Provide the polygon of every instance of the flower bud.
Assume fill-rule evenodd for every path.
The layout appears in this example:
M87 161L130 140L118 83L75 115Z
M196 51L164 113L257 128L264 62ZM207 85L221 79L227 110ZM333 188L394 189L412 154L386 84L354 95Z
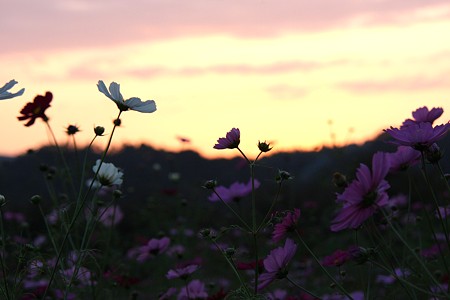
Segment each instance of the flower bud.
M217 181L215 180L207 180L203 185L202 187L206 189L214 189L217 185Z
M78 132L80 131L78 127L75 125L69 125L66 129L66 133L69 135L74 135Z
M332 177L332 183L337 187L341 188L345 188L348 184L346 177L346 176L341 173L337 172L335 172Z
M121 126L121 119L118 118L114 120L113 123L115 126Z
M439 162L439 160L441 160L443 156L443 154L439 147L436 143L433 143L425 152L425 156L428 161L433 164Z
M272 148L271 146L270 148L270 143L265 142L267 141L262 142L258 141L258 149L262 152L269 152Z
M105 130L105 128L101 126L96 126L94 129L94 134L95 132L96 136L102 136L104 134Z
M33 195L30 199L31 203L37 205L39 205L42 199L43 198L39 195Z
M290 174L289 172L281 170L279 170L277 175L276 178L277 183L281 183L282 181L289 180L293 178Z
M6 204L6 200L5 196L0 194L0 207L4 206Z
M204 228L206 229L199 230L201 231L199 232L201 236L202 237L204 238L209 236L211 232L212 231L208 228Z

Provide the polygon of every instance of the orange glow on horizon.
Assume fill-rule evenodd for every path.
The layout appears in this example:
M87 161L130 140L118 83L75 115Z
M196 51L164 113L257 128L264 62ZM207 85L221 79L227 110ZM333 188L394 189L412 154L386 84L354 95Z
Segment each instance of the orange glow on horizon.
M143 100L155 99L158 110L154 113L125 112L122 116L123 125L114 136L113 146L147 144L157 149L176 151L191 149L209 158L238 156L234 151L219 151L212 148L218 138L234 127L241 128L241 149L251 157L257 155L257 142L266 140L273 143L273 152L317 149L324 145L361 143L380 134L385 127L400 125L418 106L443 107L445 112L438 122L443 123L450 119L450 80L447 75L450 68L450 42L439 33L450 32L450 20L446 18L450 5L445 3L416 8L405 6L407 12L384 19L385 14L365 11L347 16L342 26L325 18L334 15L333 10L312 21L310 30L291 26L270 13L271 3L258 3L260 11L249 11L247 16L267 19L267 28L262 32L245 18L233 18L233 27L220 24L220 9L216 10L217 18L205 20L212 24L192 24L184 29L183 24L175 24L177 18L171 19L170 28L146 26L124 22L120 30L126 32L127 26L138 26L139 32L128 29L131 36L123 35L123 39L107 41L95 30L104 26L100 22L88 32L74 25L73 40L63 35L39 47L25 47L0 53L1 74L0 85L14 78L20 83L14 88L26 88L25 94L18 98L0 102L0 124L4 143L0 143L0 155L17 155L27 150L52 143L41 121L26 129L17 119L20 109L37 94L43 94L49 89L55 96L48 113L51 125L60 144L68 143L64 131L69 124L77 124L81 129L76 138L79 146L87 145L93 136L92 127L103 125L109 134L118 111L116 105L98 91L96 85L99 80L119 82L124 98L139 97ZM76 6L65 4L54 8L68 18L86 12L102 12L95 3ZM51 40L54 27L48 27L43 18L35 21L37 26L42 23L42 39ZM21 28L12 26L17 32L17 43L33 43L33 36L20 36ZM191 144L181 145L177 136L189 137ZM86 43L72 44L78 37ZM287 18L293 17L288 10L283 10ZM201 22L193 17L184 22ZM105 142L105 137L97 143L100 148ZM280 26L270 28L271 21ZM300 2L290 3L296 9ZM227 10L222 13L229 17Z

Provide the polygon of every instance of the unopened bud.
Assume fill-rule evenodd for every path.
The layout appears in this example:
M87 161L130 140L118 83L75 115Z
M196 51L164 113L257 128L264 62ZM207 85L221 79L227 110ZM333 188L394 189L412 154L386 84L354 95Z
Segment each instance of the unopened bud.
M105 130L105 128L101 126L96 126L94 129L94 134L95 132L96 136L102 136L104 134Z
M279 183L283 182L281 181L289 180L293 178L290 174L289 172L281 170L279 170L277 175L276 177L276 181Z
M30 200L32 204L39 205L42 199L43 198L39 195L35 195L31 197Z
M271 146L270 148L270 143L265 142L267 141L261 142L259 140L258 145L258 149L262 152L269 152L272 148Z
M215 180L207 180L203 185L202 187L206 189L214 189L217 185L217 181Z
M346 176L341 173L337 172L336 171L333 175L332 179L332 183L337 187L338 187L342 188L347 186L348 184L346 177Z

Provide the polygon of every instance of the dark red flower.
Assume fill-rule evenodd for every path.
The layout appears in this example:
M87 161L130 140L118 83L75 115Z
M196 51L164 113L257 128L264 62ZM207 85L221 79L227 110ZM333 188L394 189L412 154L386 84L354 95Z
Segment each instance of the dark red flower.
M52 100L53 96L51 92L46 92L45 96L37 95L32 102L27 103L23 109L19 112L23 115L17 118L21 121L30 119L24 126L32 126L37 118L42 118L46 122L48 121L48 117L45 114L45 110L50 107L50 103Z

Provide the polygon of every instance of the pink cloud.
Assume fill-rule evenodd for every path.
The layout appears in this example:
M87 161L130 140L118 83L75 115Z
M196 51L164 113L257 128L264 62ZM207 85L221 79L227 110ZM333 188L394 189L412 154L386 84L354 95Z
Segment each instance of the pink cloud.
M278 85L274 85L267 88L266 91L270 94L271 98L273 98L279 100L286 100L284 99L293 100L300 100L308 94L308 90L302 87L294 86L290 85L280 84Z
M450 79L446 76L439 74L438 76L430 77L419 75L407 77L403 77L391 78L383 80L365 80L349 82L345 82L338 85L339 88L355 93L376 93L393 92L416 91L436 89L449 89L450 85Z
M287 0L282 3L277 1L243 0L214 1L208 0L185 1L181 0L166 1L156 0L136 0L132 1L112 0L89 1L85 0L66 0L62 1L48 0L33 1L14 0L3 6L4 13L0 21L1 28L5 28L2 33L2 38L5 42L0 49L0 53L13 52L46 51L51 49L119 46L128 43L211 35L225 35L243 38L254 38L271 37L288 33L344 28L357 19L361 26L372 25L406 24L418 21L434 21L438 18L447 19L450 5L447 0L435 0L361 1L347 0L337 1L319 0L313 1ZM433 8L444 13L419 14Z

